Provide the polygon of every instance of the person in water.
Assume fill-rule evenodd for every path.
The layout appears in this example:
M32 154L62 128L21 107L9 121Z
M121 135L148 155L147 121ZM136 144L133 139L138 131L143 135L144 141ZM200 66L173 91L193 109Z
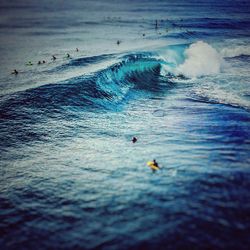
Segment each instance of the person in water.
M42 64L41 63L41 61L38 61L38 65Z
M159 21L155 20L155 29L158 29L158 22Z
M17 75L19 73L15 68L12 73L12 74Z
M47 62L44 60L41 62L44 64Z
M153 161L154 166L160 169L159 165L158 164L154 158Z
M52 59L54 62L56 59L56 58L53 54Z
M76 52L79 52L79 50L80 49L76 48Z
M117 40L117 45L118 45L122 42L120 40Z
M70 58L70 54L68 52L67 54L67 58Z
M135 137L133 137L132 140L133 143L136 143L138 139Z

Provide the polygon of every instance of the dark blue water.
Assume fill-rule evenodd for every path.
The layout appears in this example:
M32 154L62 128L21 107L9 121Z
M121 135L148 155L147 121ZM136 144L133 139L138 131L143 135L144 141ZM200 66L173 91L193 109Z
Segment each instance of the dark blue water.
M249 1L145 1L44 1L40 3L32 1L4 1L0 2L0 89L0 249L207 249L249 249L250 243L250 93L249 89L250 65L250 34ZM161 169L153 173L147 165L147 161L157 160ZM130 141L134 135L139 140L134 144ZM37 65L38 60L46 60L45 64ZM10 74L15 68L19 75ZM56 61L51 60L52 55L57 57Z

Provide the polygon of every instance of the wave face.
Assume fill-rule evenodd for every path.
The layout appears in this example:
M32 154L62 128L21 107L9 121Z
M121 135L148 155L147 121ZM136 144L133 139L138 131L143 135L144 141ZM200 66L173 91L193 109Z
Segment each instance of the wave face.
M249 89L250 69L249 43L250 25L249 19L250 1L181 0L169 1L155 0L75 1L18 1L0 0L0 53L0 250L100 249L145 250L185 249L198 250L210 249L223 250L227 249L246 250L250 245L250 157L250 93ZM153 173L146 163L155 159L161 169ZM19 71L17 75L9 73L15 69ZM131 142L133 137L137 138L136 143Z
M112 105L121 103L132 90L158 91L158 82L166 81L164 77L160 75L161 69L161 61L155 58L151 58L142 54L133 54L122 57L119 62L107 68L90 75L71 78L55 84L49 84L36 88L20 92L13 96L7 97L2 107L3 111L9 106L14 108L21 106L39 108L48 107L48 111L66 106L79 106L91 108L98 106L102 106L108 109L112 109ZM77 67L80 62L82 66L92 61L96 61L96 57L91 58L84 58L71 61L68 65L64 65L64 68L69 67L73 65ZM64 69L61 68L56 69L60 71Z
M4 101L0 104L2 124L2 127L8 127L17 121L37 123L41 122L45 118L55 117L66 119L71 119L76 112L97 112L95 113L105 112L118 111L131 99L139 98L143 95L151 95L162 92L164 87L165 89L173 83L168 80L166 76L161 75L161 67L162 61L146 53L130 54L120 57L119 62L112 65L91 75L75 77L55 84L50 84L20 92L6 96ZM3 142L4 147L10 143L14 145L16 139L20 138L25 141L34 140L34 134L18 125L10 126L20 136L8 138L10 130L6 131ZM92 58L73 60L68 66L74 65L78 66L78 62L96 62L97 57ZM63 68L56 68L59 72L68 68L64 64ZM107 56L102 56L97 58L102 60Z

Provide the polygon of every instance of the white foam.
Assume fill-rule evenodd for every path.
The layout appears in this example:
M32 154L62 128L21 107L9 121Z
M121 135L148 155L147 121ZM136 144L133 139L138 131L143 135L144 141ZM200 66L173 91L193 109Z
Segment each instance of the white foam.
M250 46L244 45L238 45L240 46L236 46L228 48L223 48L220 53L224 57L235 57L243 55L250 55Z
M221 56L213 47L206 43L202 41L199 41L189 46L191 47L186 49L184 53L185 57L184 63L178 66L176 70L176 74L182 74L187 77L189 78L193 78L208 75L212 75L217 74L220 72L222 65L223 60Z
M213 102L230 105L236 107L242 107L248 109L250 108L249 102L250 101L244 98L243 98L240 91L228 91L228 85L222 86L215 82L207 82L207 86L201 86L197 85L197 88L193 91L196 95L209 100Z

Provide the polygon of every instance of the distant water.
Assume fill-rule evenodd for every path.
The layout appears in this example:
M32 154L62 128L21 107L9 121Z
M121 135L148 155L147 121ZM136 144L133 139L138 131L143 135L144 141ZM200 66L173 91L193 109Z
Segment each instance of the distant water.
M48 1L12 1L2 0L0 4L0 160L0 249L219 249L250 249L250 106L250 1L169 1L126 0L112 1ZM162 169L153 173L146 164L155 158ZM139 139L134 145L131 140L134 135ZM19 71L18 75L9 74L15 69ZM37 65L39 60L46 60L45 64ZM52 55L56 56L56 61L51 60Z

